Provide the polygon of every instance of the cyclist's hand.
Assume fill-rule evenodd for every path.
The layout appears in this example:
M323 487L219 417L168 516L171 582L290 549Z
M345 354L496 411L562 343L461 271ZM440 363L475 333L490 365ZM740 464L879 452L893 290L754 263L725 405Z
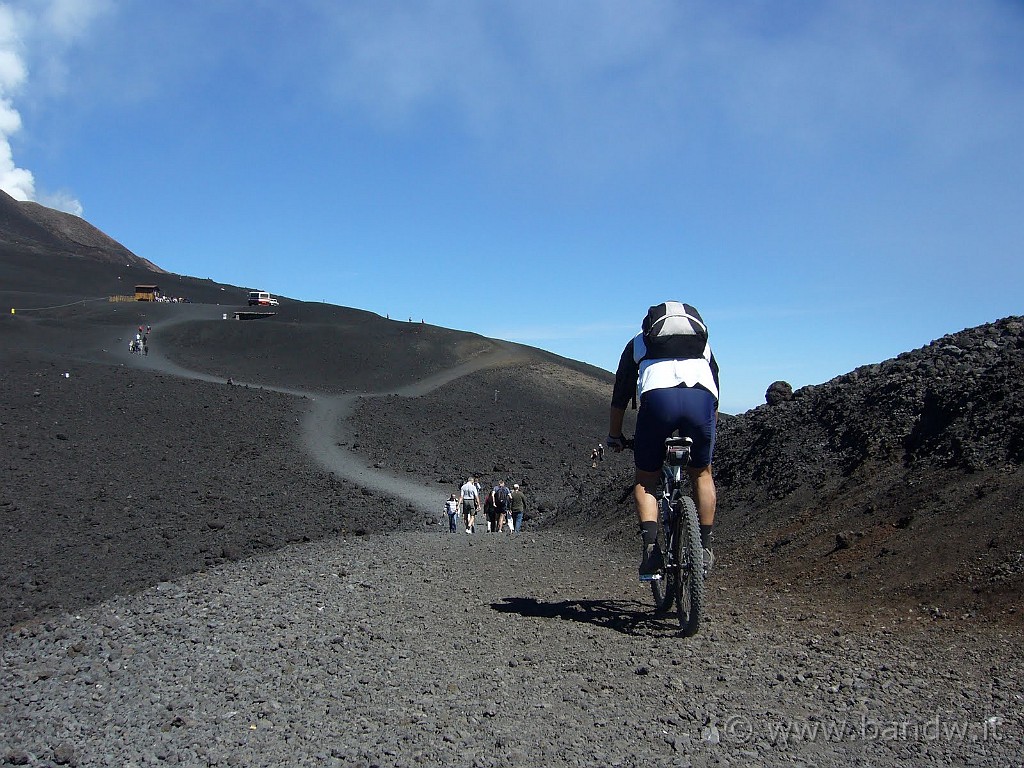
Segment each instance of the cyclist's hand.
M607 435L606 444L608 448L612 449L617 453L622 451L626 445L626 440L621 434L618 436Z

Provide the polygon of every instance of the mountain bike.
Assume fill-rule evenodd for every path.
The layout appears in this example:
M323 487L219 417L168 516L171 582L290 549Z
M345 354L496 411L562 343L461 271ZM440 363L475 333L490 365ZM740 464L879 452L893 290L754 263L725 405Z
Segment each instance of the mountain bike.
M703 548L701 544L699 520L695 503L684 487L684 469L689 464L692 441L690 437L668 437L666 441L666 454L662 469L662 480L658 495L659 524L657 544L663 559L660 577L650 581L656 610L663 613L671 611L674 605L678 618L682 635L688 637L697 633L705 602ZM633 448L631 439L626 446Z

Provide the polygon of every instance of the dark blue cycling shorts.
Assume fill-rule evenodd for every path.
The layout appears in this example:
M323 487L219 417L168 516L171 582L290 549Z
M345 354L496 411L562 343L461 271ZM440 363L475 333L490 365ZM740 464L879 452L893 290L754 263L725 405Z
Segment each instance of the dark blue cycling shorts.
M703 388L680 386L673 388L649 390L641 396L634 438L634 458L636 467L640 470L654 472L660 470L665 457L665 439L678 429L680 436L689 436L693 439L690 467L703 468L711 464L716 432L716 402L714 396Z

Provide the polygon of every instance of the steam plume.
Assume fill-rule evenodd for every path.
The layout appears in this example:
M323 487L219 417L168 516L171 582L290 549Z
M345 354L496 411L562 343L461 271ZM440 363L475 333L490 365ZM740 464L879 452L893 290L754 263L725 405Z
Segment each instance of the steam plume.
M21 119L11 100L12 95L24 83L27 73L19 51L20 41L17 29L17 17L6 5L0 7L0 188L18 200L33 200L35 196L35 184L33 174L28 170L16 166L9 137L21 129Z
M21 115L15 106L15 98L29 80L29 69L26 63L26 40L47 39L58 46L67 44L84 29L89 18L106 9L106 0L38 0L24 7L0 2L0 188L17 200L33 200L53 208L81 216L83 208L80 202L67 192L37 194L35 177L29 169L18 167L10 139L22 129Z

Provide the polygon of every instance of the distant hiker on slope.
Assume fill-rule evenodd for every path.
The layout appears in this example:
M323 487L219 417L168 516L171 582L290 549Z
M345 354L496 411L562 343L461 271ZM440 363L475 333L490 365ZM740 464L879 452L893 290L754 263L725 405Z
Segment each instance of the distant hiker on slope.
M459 503L457 499L456 494L452 493L449 498L445 503L445 511L448 517L449 527L450 533L457 533L457 521L459 510Z
M509 522L510 532L520 533L526 508L526 500L525 496L520 489L520 485L515 483L512 490L510 500Z
M496 520L494 502L492 494L490 492L484 497L483 504L483 510L488 533L496 531Z
M506 486L504 480L499 480L498 485L493 488L491 494L491 499L494 511L494 531L500 533L504 527L509 510L511 495L510 491ZM512 527L510 523L508 532L512 533Z
M475 527L475 518L480 506L478 486L474 483L474 479L471 475L460 489L460 494L466 534L473 534Z

